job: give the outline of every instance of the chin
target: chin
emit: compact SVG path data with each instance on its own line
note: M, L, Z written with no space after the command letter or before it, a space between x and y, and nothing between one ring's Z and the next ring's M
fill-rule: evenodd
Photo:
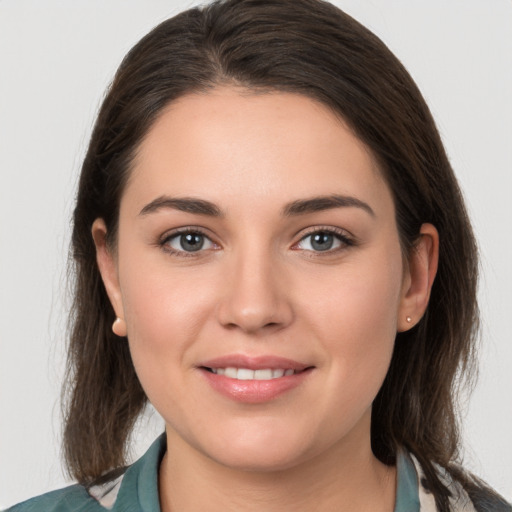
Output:
M299 465L307 459L302 452L299 453L295 450L274 450L267 448L255 447L254 449L238 450L237 452L220 454L215 458L216 462L228 468L239 471L255 473L270 473L284 471Z
M312 446L308 448L307 435L295 435L288 429L280 432L275 430L262 430L248 429L231 435L218 436L214 442L201 447L201 451L210 458L223 466L241 471L266 473L286 470L299 465L310 457L315 451Z

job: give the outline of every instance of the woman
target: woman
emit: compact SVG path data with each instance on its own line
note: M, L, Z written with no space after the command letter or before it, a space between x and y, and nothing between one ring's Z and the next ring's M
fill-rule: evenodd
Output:
M333 6L311 0L221 2L185 12L154 29L125 57L101 109L82 170L74 219L73 246L77 278L70 357L72 386L65 433L66 456L70 470L81 484L31 501L13 510L105 510L251 510L256 509L341 510L348 503L351 510L468 510L511 510L501 498L454 464L459 444L452 392L457 373L471 370L477 315L475 295L477 270L475 245L460 193L427 106L404 68L377 38ZM124 455L130 429L148 399L165 418L166 432L139 462L124 470Z

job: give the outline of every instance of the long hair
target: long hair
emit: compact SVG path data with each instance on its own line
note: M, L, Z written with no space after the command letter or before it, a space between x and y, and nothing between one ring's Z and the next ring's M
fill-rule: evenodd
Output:
M414 249L422 222L435 224L440 236L440 262L427 311L415 328L397 335L390 369L373 405L371 434L373 452L383 463L392 464L400 446L412 452L420 462L440 510L449 510L448 490L438 476L434 465L444 467L458 479L465 478L453 463L458 458L459 442L455 397L462 376L473 373L474 346L478 325L476 295L478 267L476 245L460 191L431 114L412 78L381 40L344 12L321 0L225 0L184 12L158 25L131 50L120 65L99 112L81 172L75 211L71 246L76 281L70 332L64 451L70 473L86 485L125 463L126 446L131 430L147 399L136 376L127 345L110 332L114 314L99 274L91 231L95 218L105 219L109 244L115 248L120 201L137 148L166 105L189 92L205 92L224 83L259 91L296 92L321 102L343 119L372 152L392 193L401 245L405 254Z

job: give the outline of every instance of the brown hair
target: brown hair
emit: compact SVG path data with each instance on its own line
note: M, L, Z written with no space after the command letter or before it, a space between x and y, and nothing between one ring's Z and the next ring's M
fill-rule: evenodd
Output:
M393 358L384 383L374 403L372 415L372 445L375 455L385 463L393 463L399 446L411 451L421 463L440 510L449 510L448 490L436 474L435 463L449 470L455 477L464 480L463 474L451 463L458 458L459 438L454 400L461 376L474 374L473 357L478 320L476 300L477 274L477 250L461 194L429 109L414 82L399 61L377 37L345 13L321 0L228 0L189 10L163 22L143 38L125 57L102 104L82 168L75 211L72 250L76 279L69 351L66 424L64 439L65 456L70 473L85 484L96 480L106 472L124 464L128 436L147 399L135 373L127 346L110 331L115 316L99 275L91 232L92 222L99 217L105 220L110 244L115 245L120 200L136 149L164 107L187 92L205 91L225 82L264 92L274 90L300 93L321 102L343 118L373 153L392 192L403 251L413 250L422 222L434 223L440 234L440 263L427 312L415 328L397 335Z

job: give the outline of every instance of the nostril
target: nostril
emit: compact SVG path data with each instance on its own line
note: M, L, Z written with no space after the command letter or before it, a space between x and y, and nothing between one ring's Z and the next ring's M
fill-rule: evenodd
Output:
M290 324L293 319L293 314L291 306L285 296L277 297L270 296L270 291L265 295L254 293L241 294L237 293L228 294L219 301L216 308L217 319L224 328L230 330L236 329L248 333L264 332L269 333L282 328Z

